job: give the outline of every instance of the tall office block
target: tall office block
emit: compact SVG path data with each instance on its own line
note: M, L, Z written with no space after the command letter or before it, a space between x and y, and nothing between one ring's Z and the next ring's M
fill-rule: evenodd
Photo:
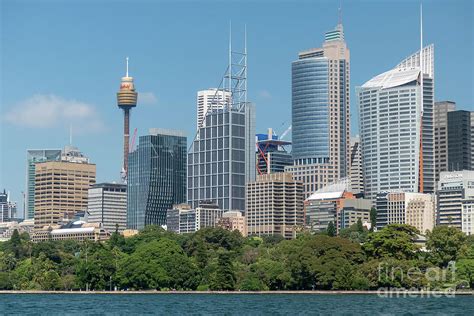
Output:
M323 47L301 52L298 59L292 63L292 150L294 165L286 168L287 172L291 172L296 179L304 183L305 197L322 187L337 180L348 176L349 172L349 108L350 54L345 41L342 23L338 24L335 30L326 33Z
M184 203L186 199L186 152L187 140L184 133L180 131L153 128L149 130L149 135L139 137L139 143L137 149L129 154L129 160L127 186L127 228L140 230L149 225L166 225L166 212L175 204Z
M77 148L68 146L62 153L63 157L63 161L51 161L35 163L35 205L34 214L35 228L40 229L46 226L55 225L74 218L76 214L87 210L88 200L88 190L95 183L96 175L96 165L89 163L88 158L83 155Z
M464 171L441 172L437 193L437 225L448 225L456 227L463 230L465 232L471 231L468 227L470 226L469 219L471 214L470 209L471 201L474 200L474 171L462 170ZM463 212L465 213L466 217L463 217Z
M44 149L40 150L27 150L27 160L26 181L25 202L24 219L32 219L34 216L35 187L35 163L39 162L52 161L57 161L61 159L61 149Z
M257 236L278 234L288 239L295 238L297 230L303 225L304 221L303 198L303 189L302 184L298 181L293 180L291 174L285 173L276 173L270 174L258 175L256 181L247 183L246 209L247 229L248 235L257 235Z
M434 198L432 194L398 192L397 192L380 192L377 196L376 200L377 216L377 229L381 229L385 226L394 223L411 225L418 229L422 234L429 230L433 229L435 221Z
M241 110L227 107L221 110L216 110L207 114L205 127L201 126L188 154L188 203L195 209L203 199L213 201L223 210L245 210L245 183L255 178L255 110L253 105L248 103Z
M88 222L95 223L101 223L103 227L111 233L117 230L121 232L126 229L127 219L127 201L126 184L109 183L100 183L92 186L88 192Z
M14 202L10 201L9 195L10 195L8 191L8 194L4 188L4 190L2 194L0 191L0 223L10 222L11 221L16 219L17 217L17 204Z
M215 88L210 88L210 89L198 91L197 94L197 117L196 126L198 130L202 126L205 117L207 113L219 109L223 109L225 104L230 104L231 92L219 90Z
M362 163L361 148L360 143L360 139L357 135L356 137L350 139L350 181L351 185L352 193L359 194L364 192L364 184Z
M273 131L270 127L267 134L257 134L256 137L257 141L256 146L256 166L257 174L284 172L285 166L289 166L293 164L292 156L290 152L285 148L292 143L278 138L278 136L273 134Z
M364 178L364 189L366 198L375 199L377 193L385 191L422 192L429 193L434 191L434 177L435 169L434 162L433 107L434 83L434 47L430 45L404 60L393 69L373 78L357 89L360 118L360 131ZM422 59L422 67L419 66Z
M473 135L474 137L474 112L460 110L447 113L448 123L448 171L465 170L473 170L474 166L472 162L474 159L474 149L472 145L474 142Z
M440 172L447 171L449 163L448 162L448 112L454 111L456 108L456 103L451 101L443 101L439 102L434 102L434 128L435 150L435 182L439 181L439 176Z

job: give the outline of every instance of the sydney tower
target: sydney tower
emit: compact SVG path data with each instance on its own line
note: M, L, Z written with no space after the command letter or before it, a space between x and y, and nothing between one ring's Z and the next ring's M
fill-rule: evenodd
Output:
M121 83L119 92L117 94L117 99L118 107L123 110L124 116L124 137L123 160L122 177L125 181L126 179L128 165L129 143L129 128L130 110L137 105L137 93L135 89L133 81L133 77L129 77L128 70L128 56L126 59L126 76L121 78Z

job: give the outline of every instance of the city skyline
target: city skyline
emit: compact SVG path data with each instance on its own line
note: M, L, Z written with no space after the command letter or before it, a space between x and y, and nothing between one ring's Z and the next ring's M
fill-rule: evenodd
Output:
M100 2L96 12L85 14L86 6L76 7L78 16L88 16L88 23L83 30L69 26L64 30L47 29L50 35L46 43L37 42L45 30L44 18L51 25L63 25L65 20L75 13L61 4L55 4L56 19L49 19L47 9L54 4L43 2L19 9L18 4L2 4L3 53L2 66L2 82L1 111L1 142L2 154L0 165L0 188L4 187L12 193L12 199L22 206L21 193L25 188L26 153L27 149L62 148L69 141L69 125L73 125L73 142L97 164L98 181L118 181L120 177L122 139L120 135L122 119L116 108L115 95L119 78L123 76L125 68L125 56L130 56L130 74L137 80L139 108L132 113L131 128L138 128L138 135L145 135L151 127L183 129L187 131L189 145L195 132L195 97L197 91L216 86L226 66L229 19L234 23L233 37L235 45L243 42L243 25L247 24L249 55L249 101L255 102L257 110L257 133L273 127L276 133L282 133L291 123L291 70L289 66L300 50L319 46L325 32L336 25L338 3L303 3L295 8L291 3L279 3L270 7L268 17L261 17L262 4L256 4L253 11L241 14L246 4L229 4L234 10L229 16L221 15L210 24L217 29L198 24L190 12L193 6L182 8L165 3L159 4L141 19L140 14L152 4L140 2L136 8L117 4L110 10L124 18L128 12L131 16L122 28L114 29L99 18L109 7ZM384 69L389 69L399 61L400 56L407 56L417 47L418 33L419 4L415 2L373 4L355 2L343 4L343 21L346 40L351 49L351 135L357 134L358 117L353 88L362 84ZM472 18L472 3L459 1L454 6L446 6L446 2L428 2L424 7L425 43L434 42L436 49L436 76L435 102L447 99L456 102L459 109L473 110L472 73L461 71L467 67L472 69L472 45L458 49L473 36L469 23ZM189 20L169 34L155 34L166 38L155 45L146 44L156 27L176 23L166 19L153 19L176 9L182 9ZM302 14L294 24L276 25L285 12ZM373 26L359 26L364 10L375 12ZM131 47L119 47L120 34L125 36L135 34ZM19 27L15 23L20 13L32 16L32 20ZM226 5L209 2L213 13L225 11ZM463 35L451 36L455 29L462 28L461 22L465 26ZM406 23L389 26L392 21L402 17ZM192 55L186 56L182 49L192 46ZM298 37L298 28L312 29ZM269 23L266 27L259 26L258 17ZM195 38L199 34L206 35L206 40L202 42ZM282 47L279 36L284 36L288 43ZM465 20L458 19L456 12L462 12ZM372 36L377 37L378 45L369 40ZM110 40L97 41L105 36L111 36ZM35 16L31 14L30 10L39 10ZM326 13L318 15L318 7ZM94 26L98 26L97 34L93 34ZM313 8L311 16L305 9ZM378 21L388 22L376 27ZM279 51L271 56L276 46ZM197 24L196 30L188 27ZM452 26L448 21L457 21ZM453 81L454 76L462 79ZM104 146L110 152L104 153Z

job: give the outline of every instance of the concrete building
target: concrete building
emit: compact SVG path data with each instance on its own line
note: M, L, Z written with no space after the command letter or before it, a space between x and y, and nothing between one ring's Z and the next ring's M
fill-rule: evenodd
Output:
M19 222L17 221L13 221L0 223L0 242L2 241L6 241L10 239L15 229L16 230L17 230L19 234L26 232L30 235L33 231L34 227L34 221L33 219L30 219Z
M99 183L101 184L96 184L91 187L88 192L88 222L93 223L101 223L105 229L112 233L117 230L121 232L126 229L127 221L127 201L126 184L108 183Z
M257 161L256 166L257 174L273 173L284 172L285 166L289 166L293 164L291 153L287 151L286 147L292 144L291 142L280 140L277 135L273 134L273 131L270 127L267 134L257 134L256 137L257 141L256 146L256 159Z
M241 233L243 237L247 237L247 228L246 217L239 211L228 211L223 213L217 224L217 226L232 231L237 230Z
M304 224L303 189L301 182L293 180L291 174L284 173L258 175L256 181L247 183L246 209L247 227L248 236L255 235L259 236L266 235L274 235L278 234L288 239L296 237L296 232Z
M353 225L357 223L360 218L362 223L370 223L370 211L372 207L372 204L370 200L359 198L354 199L350 198L346 198L341 205L338 213L337 214L337 228L339 232L342 229L348 228Z
M292 150L294 165L286 168L286 172L292 173L295 180L303 182L305 198L309 197L315 191L341 178L347 177L349 173L349 126L350 112L349 101L350 69L350 53L345 41L342 23L338 24L335 29L326 33L325 40L322 48L315 48L299 53L298 59L292 63Z
M357 89L360 118L360 131L363 166L365 197L374 200L378 192L387 191L418 192L430 193L434 192L434 179L435 169L434 162L433 107L434 83L434 45L429 45L406 59L392 69L373 78ZM421 59L423 66L419 67Z
M463 200L462 205L462 212L461 216L462 218L462 222L461 227L462 231L468 235L470 235L474 234L474 198L472 199L467 199Z
M471 202L474 198L474 171L462 170L464 171L442 172L440 174L440 179L438 184L437 197L437 225L448 225L456 227L467 233L471 231L470 226L469 219L471 216ZM466 217L462 217L464 213Z
M41 229L45 226L55 225L65 220L71 220L79 212L87 210L88 200L88 190L95 183L96 177L96 165L89 163L89 160L74 147L66 147L63 152L64 160L60 161L53 161L39 162L35 164L35 207L34 211L35 217L35 228Z
M362 162L360 140L359 135L355 137L351 138L350 145L350 172L349 176L351 185L351 189L352 193L357 194L363 194L364 190L364 184Z
M210 88L210 89L198 91L197 94L197 107L196 128L198 129L201 127L206 125L204 120L208 112L210 113L215 110L222 110L225 104L229 104L231 101L231 93L228 91L219 90L215 88Z
M387 225L397 223L410 225L416 227L423 235L428 230L432 230L435 224L435 219L434 198L432 194L397 192L382 192L377 195L376 203L377 213L377 229L381 229Z
M34 218L34 212L35 190L35 163L39 162L52 161L60 161L61 157L62 149L41 149L39 150L27 150L26 178L25 204L24 217L26 219L30 219Z
M74 240L82 242L86 240L95 241L95 242L108 240L110 237L110 232L106 230L98 223L86 223L82 221L76 221L69 224L61 226L57 225L42 229L35 229L31 237L33 242L41 242L50 240L54 241L69 240Z
M166 212L175 204L184 203L186 199L186 152L187 140L184 132L164 129L150 129L149 135L139 137L139 143L137 149L129 154L129 160L127 186L127 228L141 230L148 225L166 225Z
M434 127L435 149L435 181L438 182L440 173L444 171L448 171L448 164L449 166L448 157L448 112L454 111L456 108L456 103L451 101L442 101L434 103Z
M456 111L452 111L447 114L448 120L448 171L473 170L474 166L472 163L474 160L474 147L472 146L474 143L474 112L460 110Z
M216 227L220 218L223 216L223 212L218 206L210 201L203 201L198 208L193 209L187 204L174 205L173 209L167 211L167 230L181 234L186 233L192 233L206 227Z

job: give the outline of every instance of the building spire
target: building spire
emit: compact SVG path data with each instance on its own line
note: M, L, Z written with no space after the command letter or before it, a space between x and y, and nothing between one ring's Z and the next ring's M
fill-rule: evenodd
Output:
M340 5L338 9L338 24L341 25L342 25L342 0L340 1Z
M126 77L130 76L129 75L129 58L127 55L126 60Z

